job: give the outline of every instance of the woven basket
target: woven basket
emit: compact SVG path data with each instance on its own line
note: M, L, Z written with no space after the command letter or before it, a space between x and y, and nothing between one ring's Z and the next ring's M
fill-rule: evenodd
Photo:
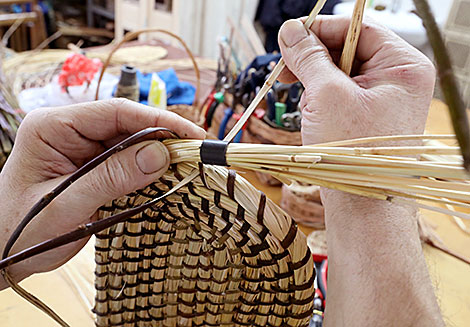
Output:
M177 40L183 47L190 58L193 65L196 77L196 91L193 105L180 105L168 106L167 110L175 113L199 125L200 119L199 96L201 86L200 88L201 83L200 70L193 54L182 38L166 30L160 29L146 29L144 30L140 30L126 34L123 39L111 50L104 64L99 77L95 99L98 100L99 91L104 74L110 64L114 54L126 43L135 39L142 34L153 33L163 33Z
M283 185L282 190L281 208L285 210L297 223L317 229L325 229L325 221L324 210L320 196L320 187L311 185L304 185L297 184L289 186Z
M241 177L224 168L200 165L200 176L186 187L154 207L124 223L115 226L97 235L96 250L96 325L100 327L109 326L308 326L312 311L314 291L313 283L315 275L312 257L306 242L306 238L289 216ZM100 210L100 217L104 218L164 194L197 166L180 164L172 167L160 181L139 192L114 201Z

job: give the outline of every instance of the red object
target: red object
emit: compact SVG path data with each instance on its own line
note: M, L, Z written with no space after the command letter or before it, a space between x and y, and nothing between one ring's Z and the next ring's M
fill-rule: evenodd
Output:
M234 114L233 117L237 122L240 120L243 115L244 114ZM248 123L248 121L243 125L242 130L246 130Z
M266 113L266 110L262 109L263 108L259 108L255 110L254 115L257 118L261 120L262 119L263 119Z
M216 90L212 91L208 98L207 98L205 102L207 103L207 104L204 115L205 119L204 125L204 129L207 131L209 127L208 128L208 123L207 118L209 110L215 101L216 101L214 95L215 95L215 91Z
M93 79L95 75L100 69L103 65L99 59L90 59L84 55L75 53L69 56L64 63L58 80L59 84L64 92L67 92L67 88L71 86L80 86L86 83L90 84Z
M317 271L317 279L318 287L315 291L316 295L320 298L322 299L324 308L326 305L327 281L328 263L328 259L326 255L320 254L312 254L314 262L318 264L319 264L320 271Z
M321 274L323 281L325 281L324 285L325 291L326 293L327 291L327 279L328 265L328 261L326 258L324 265L323 264L321 270Z

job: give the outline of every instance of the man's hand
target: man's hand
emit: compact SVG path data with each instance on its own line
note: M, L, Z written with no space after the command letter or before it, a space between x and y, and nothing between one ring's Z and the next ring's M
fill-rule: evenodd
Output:
M318 18L310 31L306 31L301 21L288 21L281 30L279 39L282 54L288 68L281 76L280 81L287 83L300 80L305 88L302 100L302 136L305 145L363 137L423 133L435 82L435 69L426 57L393 33L374 23L364 23L358 47L352 78L344 74L337 66L347 33L350 19L331 16ZM322 199L325 209L329 263L327 306L325 322L327 326L430 326L443 325L422 252L416 222L416 211L412 208L395 205L382 201L368 199L322 188Z
M114 99L109 101L96 102L61 108L47 109L39 109L27 115L19 130L13 151L0 175L0 251L2 251L10 235L26 214L37 201L83 165L112 146L133 134L148 127L165 127L173 131L182 138L205 138L205 132L195 125L171 112L158 110L122 99ZM74 184L55 200L40 214L28 226L12 250L12 254L43 241L70 231L97 218L97 209L106 203L150 184L162 176L168 170L170 159L166 147L158 141L147 141L131 147L113 156ZM20 280L36 272L50 271L65 263L83 247L87 240L83 240L41 255L11 267L9 271L15 280ZM0 282L0 289L6 287L3 278Z

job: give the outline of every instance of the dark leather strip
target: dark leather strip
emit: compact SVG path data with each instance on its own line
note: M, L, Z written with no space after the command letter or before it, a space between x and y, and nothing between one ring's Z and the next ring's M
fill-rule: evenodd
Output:
M297 270L306 265L309 261L312 256L309 250L307 249L306 253L304 257L301 261L295 263L291 263L291 267L293 270Z
M224 166L228 166L226 158L226 154L228 147L229 143L227 142L216 140L204 140L200 148L200 159L203 164L211 165Z
M207 184L207 182L205 176L204 169L204 165L202 163L198 163L199 169L199 175L201 180L203 184L206 188L209 188Z
M285 249L286 249L291 245L295 238L297 233L297 226L293 219L291 222L291 225L288 233L284 239L285 240L281 241L281 246Z
M227 190L229 198L235 201L235 189L236 177L236 173L234 170L230 170L228 171L227 186Z
M264 214L266 202L266 196L265 194L261 192L260 200L258 208L257 217L257 222L261 225L263 225L264 218Z

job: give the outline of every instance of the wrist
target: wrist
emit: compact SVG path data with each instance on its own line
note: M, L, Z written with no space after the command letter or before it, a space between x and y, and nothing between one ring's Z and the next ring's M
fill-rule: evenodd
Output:
M367 240L378 240L386 238L395 238L394 233L403 233L418 236L417 229L417 210L415 207L399 204L392 203L388 201L368 198L339 191L324 188L320 191L325 211L325 222L327 230L327 234L333 234L336 241L347 240L356 240L360 242Z

